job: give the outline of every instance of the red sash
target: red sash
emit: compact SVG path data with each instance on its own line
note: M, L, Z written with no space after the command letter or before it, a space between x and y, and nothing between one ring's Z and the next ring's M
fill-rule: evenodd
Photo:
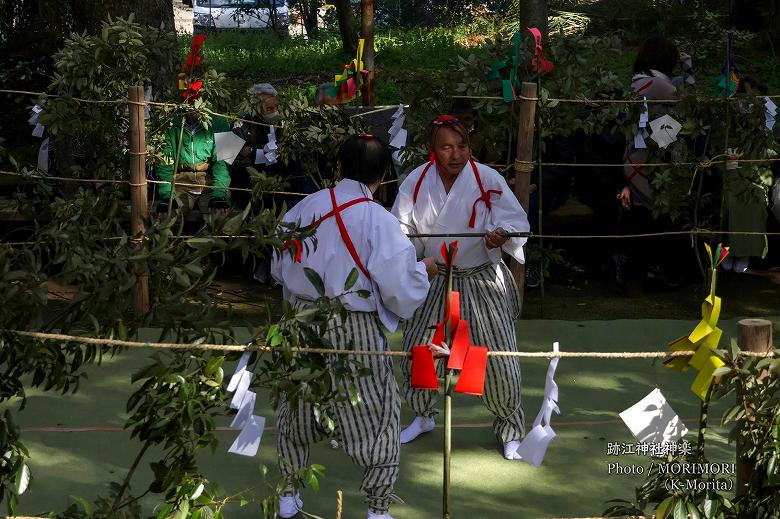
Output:
M484 202L489 211L492 207L491 199L490 197L492 193L501 196L502 192L501 190L484 190L478 170L474 161L473 160L469 160L479 189L481 194L474 202L472 208L472 213L469 222L469 228L475 228L476 210L476 206L480 201ZM416 203L417 197L423 180L429 169L434 163L433 159L425 167L416 183L413 195L413 203Z
M325 220L331 217L335 217L337 222L342 239L349 253L359 270L369 279L371 279L370 275L360 259L340 214L344 210L359 203L366 202L373 202L373 199L365 197L354 199L339 206L336 201L334 188L329 188L332 205L333 209L312 223L308 229L315 229ZM301 260L301 246L299 240L287 240L282 247L282 251L286 250L292 245L296 246L294 261L300 264Z

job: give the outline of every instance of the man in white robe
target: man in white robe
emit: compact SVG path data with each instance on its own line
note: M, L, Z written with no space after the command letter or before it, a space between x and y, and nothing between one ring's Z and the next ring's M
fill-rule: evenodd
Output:
M436 237L413 239L418 257L437 256L443 242L458 241L452 289L460 292L461 318L468 320L472 344L488 346L489 351L516 351L515 321L520 309L518 291L511 273L501 259L502 250L523 264L525 238L507 238L503 232L529 232L527 216L503 177L495 170L471 160L467 129L453 116L440 116L430 125L427 142L433 160L412 171L402 184L392 210L408 234L485 232L485 237L465 238L444 238ZM490 357L487 367L483 403L495 415L494 432L503 446L505 459L518 459L517 448L524 434L520 365L517 357ZM413 346L429 344L433 333L431 327L442 320L446 280L441 276L433 280L426 302L415 313L404 329L404 350L410 352ZM417 415L412 424L401 433L401 443L411 442L420 434L434 429L437 393L433 391L411 388L411 361L405 358L402 362L404 396ZM443 376L445 362L439 362L439 375Z
M429 289L429 279L437 275L437 265L431 257L418 262L414 247L398 226L397 220L372 198L390 164L390 155L383 144L371 135L361 134L346 139L339 152L342 180L333 188L322 190L308 196L290 210L282 220L304 226L316 223L316 249L288 251L274 258L271 273L283 286L285 299L302 308L319 295L304 273L304 266L315 270L323 280L326 297L336 297L343 293L345 281L352 269L357 268L360 275L350 294L339 297L349 312L346 322L333 322L339 326L329 338L337 349L387 350L387 343L381 325L394 332L400 319L408 319L425 298ZM389 356L356 356L372 373L358 380L361 403L353 406L347 401L334 405L333 416L344 450L364 471L361 491L366 495L369 519L392 519L387 511L394 498L393 487L398 475L400 416L400 396ZM315 418L311 405L303 405L294 413L284 400L278 412L278 450L280 471L288 476L308 465L309 446L328 437ZM287 518L295 516L304 504L290 487L280 501L280 517ZM366 290L371 294L367 299L356 295L357 290Z

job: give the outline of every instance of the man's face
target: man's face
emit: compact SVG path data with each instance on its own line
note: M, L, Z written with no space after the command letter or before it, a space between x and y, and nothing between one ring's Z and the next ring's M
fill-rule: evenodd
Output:
M451 178L455 178L465 166L470 157L470 148L468 144L461 135L451 128L446 126L438 129L435 135L435 145L433 150L437 158L437 165L443 174Z
M267 94L260 94L257 99L256 108L261 115L266 116L275 115L278 111L278 98L275 96Z

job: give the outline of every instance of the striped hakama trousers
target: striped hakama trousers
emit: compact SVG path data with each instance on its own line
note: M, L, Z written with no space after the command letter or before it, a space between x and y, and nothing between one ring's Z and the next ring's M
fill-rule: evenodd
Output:
M460 292L461 318L468 321L471 344L487 346L488 351L517 351L515 321L520 309L518 290L510 271L503 262L466 269L454 269L453 274L453 290ZM523 438L525 433L524 416L521 400L521 372L519 359L515 357L489 357L482 400L486 407L496 416L493 426L497 439L502 443ZM444 298L447 287L446 276L441 274L440 266L440 275L431 280L431 287L426 300L405 325L403 341L404 350L410 352L413 346L428 344L433 338L433 327L444 318ZM411 387L411 358L404 357L401 363L403 378L402 390L405 399L418 416L431 417L437 414L437 391L418 390ZM442 379L445 375L446 361L437 360L437 374Z
M354 406L348 401L335 403L328 409L335 422L335 429L331 434L315 420L312 404L302 403L296 413L291 410L286 400L282 399L279 407L277 424L279 433L277 445L281 473L288 477L309 464L310 445L331 437L337 437L352 460L364 469L361 490L365 495L370 510L379 514L387 512L391 503L400 501L393 492L399 469L400 431L400 396L398 386L393 374L391 356L354 356L371 373L356 380L361 402ZM387 350L387 342L375 314L366 312L350 312L342 327L334 327L339 321L338 316L328 337L336 349L348 349L382 351ZM334 380L334 384L342 384L341 391L348 395L346 384Z

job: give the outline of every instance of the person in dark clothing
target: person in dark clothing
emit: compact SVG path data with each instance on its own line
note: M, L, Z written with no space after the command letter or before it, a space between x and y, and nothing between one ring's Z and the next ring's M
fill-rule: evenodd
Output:
M269 164L265 157L264 149L269 142L269 138L273 129L275 141L281 141L283 137L283 131L279 124L281 120L281 115L278 110L278 94L275 88L267 83L258 83L249 88L248 92L252 98L252 112L241 117L250 122L239 121L234 124L233 132L247 142L233 162L231 175L233 187L240 188L252 188L251 176L247 168L251 167L265 172L270 175L285 176L285 168L283 164L276 162ZM238 207L243 208L250 202L251 194L244 191L233 191L234 204ZM261 158L258 153L262 154Z

